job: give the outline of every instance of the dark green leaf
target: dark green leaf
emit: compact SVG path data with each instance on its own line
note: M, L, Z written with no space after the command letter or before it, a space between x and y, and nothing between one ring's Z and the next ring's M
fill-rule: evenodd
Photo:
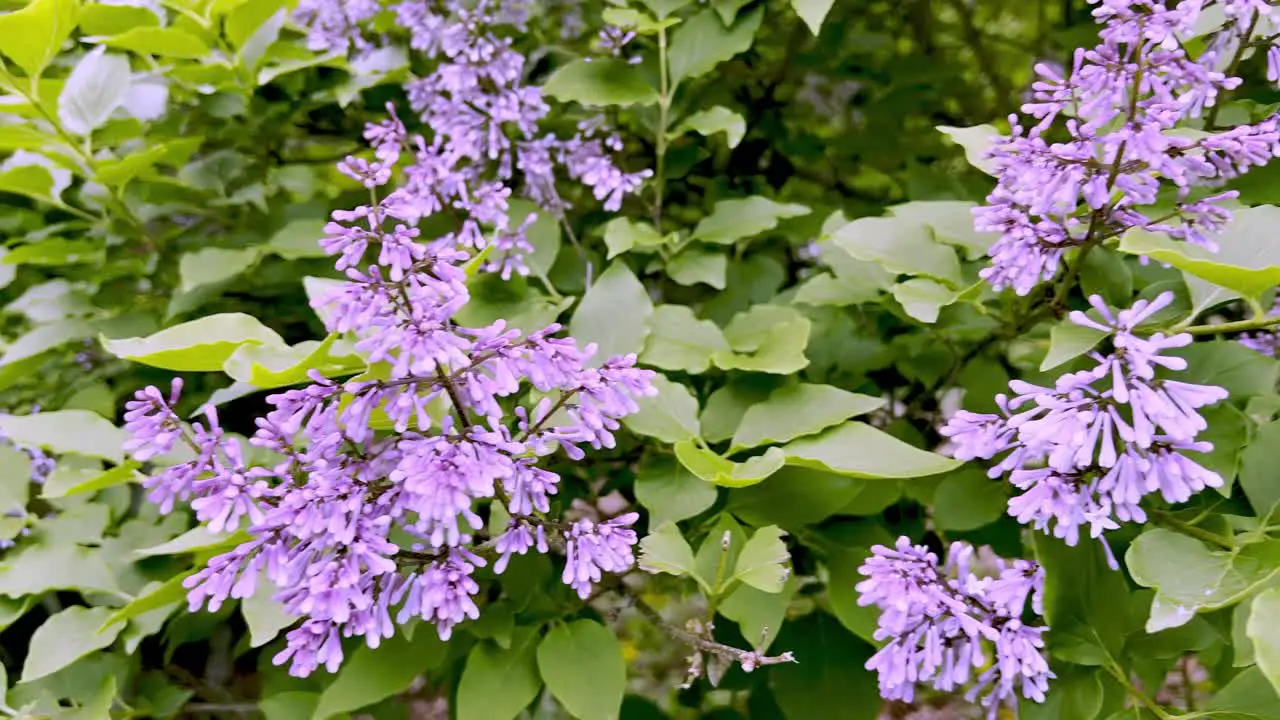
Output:
M594 58L575 61L557 70L547 81L543 88L545 94L563 102L575 102L590 106L624 106L657 102L658 94L645 78L638 67L613 58Z
M731 27L726 29L713 9L708 8L690 18L676 28L672 35L669 50L669 71L672 82L677 85L685 79L696 78L709 72L719 64L750 48L764 15L763 7L739 17Z
M538 646L537 653L538 668L549 690L572 715L583 720L614 720L618 718L626 684L626 670L621 645L610 630L593 620L579 620L554 626Z

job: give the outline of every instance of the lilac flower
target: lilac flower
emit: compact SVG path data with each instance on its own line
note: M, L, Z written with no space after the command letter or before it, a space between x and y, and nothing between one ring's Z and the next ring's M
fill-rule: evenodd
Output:
M576 590L581 599L589 598L593 583L600 581L603 572L619 573L629 569L634 563L633 549L638 540L636 533L628 527L638 519L638 514L633 512L598 524L586 519L578 520L565 535L566 566L562 578L565 583Z
M1251 333L1247 333L1238 338L1239 342L1249 348L1270 357L1280 356L1280 332L1273 330L1264 330ZM1272 308L1268 313L1268 317L1280 316L1280 294L1278 294Z
M1212 237L1231 217L1221 204L1237 196L1233 191L1197 198L1191 194L1196 186L1214 186L1267 162L1280 153L1278 117L1197 138L1178 132L1181 121L1199 117L1216 104L1220 94L1241 84L1217 68L1224 49L1213 45L1195 60L1188 56L1181 41L1192 34L1203 2L1193 0L1170 7L1154 0L1101 0L1092 14L1102 23L1101 44L1090 50L1078 49L1068 70L1041 64L1029 100L1021 108L1026 118L1010 117L1011 135L1001 138L989 153L998 183L985 205L974 210L976 229L1001 234L989 251L992 263L980 274L997 289L1012 287L1020 296L1055 276L1065 251L1124 233L1129 228L1142 228L1215 249ZM1156 217L1148 210L1165 184L1176 194L1175 208ZM1252 18L1260 10L1251 3L1228 3L1231 13ZM1065 141L1048 141L1045 136L1062 128ZM1226 30L1219 39L1235 37Z
M1222 477L1195 462L1189 454L1212 451L1212 444L1195 439L1207 426L1197 410L1227 398L1225 389L1157 377L1157 370L1185 370L1185 360L1161 353L1191 343L1190 335L1139 334L1138 327L1173 301L1172 292L1150 301L1139 301L1132 308L1114 313L1096 296L1089 298L1102 322L1075 311L1068 317L1076 324L1109 333L1113 349L1109 354L1093 353L1094 369L1062 375L1052 387L1041 387L1017 380L1010 382L1013 397L997 396L999 414L956 413L940 431L953 442L953 456L963 460L1000 458L988 473L993 477L1004 475L1022 493L1009 500L1009 515L1075 545L1084 526L1094 539L1126 522L1145 522L1146 514L1139 503L1146 495L1158 492L1165 502L1180 503L1207 487L1221 487Z
M975 549L963 543L953 543L947 565L940 569L937 557L924 546L913 546L908 537L900 537L893 548L877 545L858 572L867 577L856 586L860 605L876 605L881 611L874 638L884 644L865 666L878 672L881 695L886 699L912 702L918 685L928 684L936 690L950 693L967 687L966 698L986 708L989 719L997 716L1001 707L1016 707L1017 695L1042 703L1052 674L1043 652L1045 627L1027 625L1021 620L1028 597L1039 613L1045 575L1037 564L1024 560L1005 561L985 551L982 558L990 574L978 574L971 563Z

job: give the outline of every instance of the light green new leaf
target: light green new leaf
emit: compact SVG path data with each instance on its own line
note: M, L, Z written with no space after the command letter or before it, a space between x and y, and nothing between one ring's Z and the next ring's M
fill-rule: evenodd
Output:
M690 308L684 305L660 305L655 308L652 324L653 332L639 358L641 363L667 370L676 370L696 374L706 372L715 353L729 351L730 347L721 329L711 321L697 319Z
M259 576L254 594L241 600L240 611L250 631L250 647L259 647L273 640L280 631L296 622L299 618L286 610L283 605L273 597L278 589L263 573Z
M761 196L752 196L747 198L724 200L717 202L711 214L699 222L694 231L692 239L710 243L730 245L741 239L750 238L777 227L780 220L809 214L811 210L806 206L790 203L780 203Z
M990 246L998 237L997 233L975 231L972 210L977 204L963 201L912 201L887 208L889 215L927 224L933 231L936 240L962 249L966 259L974 261L985 256Z
M649 8L660 21L665 19L670 15L680 9L690 4L694 0L640 0L642 4Z
M673 443L698 437L698 401L683 384L673 382L659 374L652 383L658 392L655 396L640 397L637 401L640 410L623 418L624 425L634 433L655 438L667 443Z
M38 241L17 246L11 249L4 258L3 263L18 265L58 266L85 263L100 264L105 260L106 252L105 248L100 242L92 240L71 240L59 237L49 237Z
M959 260L953 248L935 241L932 232L928 226L910 219L870 217L858 219L839 228L831 234L835 244L859 260L879 263L891 272L931 277L958 286L962 281Z
M1048 352L1040 366L1040 371L1050 370L1092 350L1100 341L1108 336L1107 332L1079 325L1065 318L1050 330L1050 344Z
M722 106L714 106L688 116L679 126L673 134L677 136L686 132L693 131L705 137L718 133L724 133L727 145L731 149L736 147L746 134L746 122L742 115Z
M536 218L525 228L525 237L534 250L525 256L525 261L534 274L547 275L555 264L563 243L561 224L555 215L540 208L533 202L522 198L516 198L509 201L509 218L513 227L522 227L532 214Z
M134 27L126 32L103 40L103 44L110 47L126 50L139 54L162 56L184 59L199 59L210 55L210 48L203 38L189 31L176 27Z
M725 329L725 336L734 352L718 352L713 355L713 361L717 367L727 370L737 369L784 375L790 375L806 367L809 361L804 353L809 341L812 323L798 311L792 308L758 304L733 317Z
M750 48L763 19L764 11L762 7L737 18L732 27L726 28L713 9L708 8L693 16L673 31L669 51L669 70L672 83L676 85L686 79L699 77L709 72L722 62L726 61Z
M1274 230L1280 222L1280 207L1267 205L1236 210L1232 221L1216 238L1220 249L1215 253L1193 244L1170 239L1167 235L1135 229L1121 237L1120 251L1148 257L1175 267L1216 285L1235 291L1248 298L1255 298L1280 283L1280 238Z
M1280 707L1280 696L1259 668L1247 668L1231 679L1225 686L1218 690L1205 706L1200 717L1224 720L1276 720L1279 716L1275 708Z
M543 87L543 93L562 102L575 102L589 106L628 106L636 104L646 105L657 101L658 93L646 80L639 67L614 58L593 58L576 60L557 70L547 81Z
M1192 306L1188 318L1196 318L1206 311L1240 297L1239 293L1209 282L1189 273L1183 272L1183 279L1187 287Z
M953 304L959 297L959 293L934 280L926 278L913 278L891 286L890 291L909 316L926 324L931 324L937 321L941 308Z
M633 30L640 34L649 35L654 34L663 29L673 27L682 21L678 18L672 18L666 17L656 20L648 14L636 9L619 7L606 7L601 14L602 19L608 24L621 28ZM656 0L652 2L645 2L646 5L688 4L691 0Z
M166 159L175 146L171 144L159 144L117 159L98 160L94 163L95 177L99 182L112 187L123 187L135 178L149 171Z
M290 347L263 345L244 345L235 350L223 365L223 371L235 380L264 389L282 387L306 381L310 370L317 370L325 377L356 373L366 367L365 361L358 356L349 342L340 340L338 335L331 334L322 341L306 341Z
M63 410L23 416L0 414L0 432L17 444L40 448L61 454L68 453L107 460L118 464L123 462L122 447L127 438L125 433L100 415L86 410Z
M634 221L625 217L618 217L607 223L604 227L603 237L608 250L608 260L633 249L650 250L668 242L669 238L658 233L651 224L643 221Z
M81 4L78 0L33 0L25 8L0 15L0 52L24 70L29 77L34 79L40 76L60 50L62 45L71 35L77 25Z
M238 348L246 344L260 344L285 348L283 339L252 316L241 313L222 313L174 326L149 336L102 341L104 348L115 356L158 368L177 371L218 371Z
M659 525L668 521L674 522L698 515L712 506L718 497L716 488L692 474L672 457L650 454L645 457L637 472L634 490L638 502L650 511L650 525Z
M0 595L15 597L39 594L52 590L95 590L118 595L122 594L115 578L103 559L101 550L73 544L38 544L24 546L19 552L6 558L0 565Z
M424 630L415 633L410 641L400 632L385 641L375 650L362 644L343 665L335 678L327 684L311 716L312 720L324 720L371 705L404 691L419 675L440 665L446 657L448 645L439 639L437 632Z
M765 651L776 637L786 618L786 613L797 588L797 584L793 577L789 577L780 592L767 592L747 584L740 585L721 601L716 611L738 624L741 633L756 651Z
M167 542L134 551L134 554L140 557L146 557L181 554L200 551L209 551L213 549L233 547L250 538L246 533L214 533L202 524Z
M994 175L995 167L994 161L987 157L987 153L1000 135L999 131L989 123L965 128L946 126L937 126L937 130L946 136L953 142L963 148L966 159L971 166L989 175Z
M674 522L668 521L653 530L640 543L639 567L647 572L654 573L665 573L677 576L690 576L705 585L705 581L698 577L693 551Z
M141 6L109 5L98 3L92 3L82 8L79 23L79 30L85 35L96 36L117 35L137 26L158 26L161 18L150 9Z
M834 0L790 0L792 7L808 27L814 36L818 36L824 20L834 4Z
M715 485L732 488L742 488L758 484L782 468L786 462L786 455L778 448L769 448L764 454L750 458L740 463L729 460L698 444L691 440L685 440L675 444L674 451L681 464L701 479Z
M865 414L883 406L883 399L851 392L828 385L810 384L796 384L782 387L774 391L766 401L752 405L746 412L733 437L731 452L772 443L783 443L801 436L816 433L856 415Z
M1253 600L1247 626L1247 634L1253 645L1256 664L1280 694L1280 588L1271 588L1261 593Z
M201 286L219 283L229 280L247 271L258 263L262 255L262 249L255 247L231 249L212 247L205 247L182 256L179 263L180 288L182 292L190 292Z
M290 221L274 234L265 246L266 250L286 260L325 257L326 255L320 245L320 240L325 236L324 228L328 221L320 218L303 218Z
M882 290L892 284L892 275L883 287L840 276L834 276L821 272L803 281L798 288L793 299L793 303L814 306L831 306L844 307L874 300L880 296ZM880 266L872 263L864 263L866 267L874 268L878 272L887 274Z
M58 116L65 128L76 135L87 136L105 123L113 111L123 103L131 86L131 73L128 59L124 55L107 54L104 47L100 47L83 56L69 75L58 99Z
M786 534L776 526L767 526L758 529L739 554L732 578L765 592L772 593L780 593L790 574L786 565L790 556L782 537Z
M66 319L36 326L8 345L0 357L0 367L11 365L74 341L92 338L97 330L91 323L80 319Z
M469 653L457 690L456 709L458 720L513 720L536 696L542 685L537 663L538 635L534 628L519 628L513 635L511 648L505 649L489 642L478 642Z
M796 440L783 447L788 464L816 468L854 477L907 479L940 474L960 466L958 461L919 449L861 422L849 422L817 435Z
M570 325L572 334L581 344L594 343L598 346L596 357L604 358L631 353L640 353L651 330L650 321L654 311L653 303L644 287L624 262L615 261L586 292L574 313Z
M187 595L187 589L183 584L186 579L195 573L195 569L174 576L158 586L133 599L129 603L115 611L103 620L100 628L105 629L112 625L121 625L127 621L185 599Z
M574 717L583 720L617 720L626 687L626 668L621 645L614 633L596 621L583 619L554 626L538 646L537 655L538 668L549 690Z
M38 150L56 146L59 142L58 137L42 132L37 128L16 124L11 125L0 125L0 151L27 150Z
M52 194L54 183L54 179L48 168L35 164L17 166L5 171L0 171L0 192L6 192L25 196L45 203L57 203Z
M53 482L55 476L51 476L45 484L42 490L41 496L48 499L66 497L88 492L93 492L107 488L135 481L138 476L137 469L140 465L135 461L129 460L124 463L116 466L106 471L84 480L63 486Z
M118 625L103 628L104 621L111 613L110 608L71 606L48 618L32 635L27 656L22 671L21 682L29 682L49 675L69 665L86 654L110 646L123 628Z
M668 262L666 268L668 275L673 282L685 286L692 286L702 283L718 290L725 290L728 260L726 253L704 247L694 246L682 251Z

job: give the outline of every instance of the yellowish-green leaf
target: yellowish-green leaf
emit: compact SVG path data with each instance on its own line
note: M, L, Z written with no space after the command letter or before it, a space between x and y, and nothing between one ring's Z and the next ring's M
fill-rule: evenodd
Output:
M815 433L855 416L870 412L883 406L883 399L851 392L827 385L801 383L785 386L774 391L766 401L752 405L746 412L733 438L732 451L774 443L783 443L801 436Z
M849 422L816 435L795 440L782 448L786 455L788 464L816 468L854 477L907 479L939 474L957 468L960 463L953 459L919 449L861 422Z
M177 371L218 371L235 351L243 345L250 344L285 347L283 338L251 316L240 313L224 313L206 317L171 327L149 336L102 341L104 348L115 356L158 368Z

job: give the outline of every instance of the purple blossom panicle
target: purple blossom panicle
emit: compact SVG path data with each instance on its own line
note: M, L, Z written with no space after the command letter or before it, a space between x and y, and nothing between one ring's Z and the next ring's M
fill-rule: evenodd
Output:
M986 708L988 718L995 718L1002 707L1016 708L1017 696L1043 703L1052 674L1043 651L1045 626L1029 625L1022 620L1028 598L1035 613L1042 613L1044 572L1036 563L1024 560L1004 561L985 549L978 554L967 543L953 543L946 566L939 567L938 558L924 546L913 545L908 537L900 537L893 548L878 545L858 571L867 578L856 585L860 606L876 605L881 611L874 637L885 645L867 662L866 668L877 671L882 698L912 703L918 686L927 685L940 692L966 691L966 698Z
M432 241L432 247L457 247L469 252L493 246L481 269L508 277L530 273L525 258L534 250L524 234L535 217L511 219L509 200L517 191L559 219L570 206L557 189L558 176L585 184L606 210L618 210L624 197L639 190L652 171L625 172L614 163L613 154L623 150L620 136L605 129L599 120L585 121L568 139L540 131L539 124L550 109L539 87L525 85L526 60L499 31L506 26L521 29L528 18L529 0L486 0L476 3L436 0L403 0L387 6L408 38L409 47L432 62L432 73L408 79L405 86L410 106L428 134L410 133L391 107L389 120L368 126L366 137L374 147L376 160L349 158L340 165L341 171L370 188L385 184L402 158L404 181L388 196L383 212L412 228L423 218L444 211L461 215L459 230ZM311 0L300 5L294 17L308 28L311 47L319 50L368 52L372 46L359 27L381 7L377 0L343 3L330 0ZM622 35L612 39L619 50L629 38Z
M1191 335L1139 334L1136 328L1174 300L1171 292L1150 301L1139 301L1131 308L1114 314L1097 295L1089 301L1103 319L1099 322L1076 310L1069 317L1074 324L1109 333L1112 351L1090 354L1097 367L1061 376L1051 388L1016 380L1009 383L1013 396L997 395L998 415L959 411L940 431L951 442L953 455L961 460L1002 458L988 472L993 478L1005 475L1022 492L1009 501L1009 514L1074 546L1084 525L1093 539L1125 522L1145 522L1147 516L1139 502L1148 494L1157 493L1167 502L1179 504L1206 487L1221 487L1223 478L1195 462L1190 454L1212 451L1212 444L1195 439L1208 426L1197 410L1224 400L1228 393L1221 388L1156 377L1157 370L1179 371L1186 369L1186 361L1162 352L1191 344Z
M180 383L166 397L153 387L142 389L127 406L128 449L137 459L155 458L184 438L194 457L155 472L143 484L164 513L185 502L214 533L246 526L252 539L217 557L184 582L192 609L250 596L264 577L287 612L301 618L275 662L290 662L293 675L306 675L322 665L332 671L342 663L341 637L360 636L373 648L413 617L434 624L442 639L480 612L475 571L496 557L495 572L503 572L512 555L549 551L549 534L566 550L564 581L585 598L604 573L623 572L633 564L635 512L601 522L564 523L548 515L561 478L538 463L558 450L576 461L590 448L613 448L620 418L638 410L636 397L655 394L652 371L635 368L635 355L613 357L594 367L588 363L597 348L557 336L558 324L526 335L500 320L481 328L460 327L452 318L469 300L464 264L488 244L487 230L505 234L507 186L456 170L459 148L446 139L410 138L394 116L367 131L377 161L347 160L339 168L368 187L374 199L368 205L334 212L321 245L347 280L313 301L330 332L346 335L369 364L368 373L342 382L310 372L310 384L267 396L271 410L257 420L251 443L277 459L262 466L250 465L240 441L224 432L211 405L189 426L174 414ZM432 240L420 238L417 221L448 206L468 216L459 232ZM483 505L496 503L511 517L504 533L484 539ZM478 117L476 129L492 158L517 151L494 136L497 127ZM382 194L402 148L414 148L418 164L406 169L401 186ZM469 63L488 50L458 47ZM435 104L450 89L444 86L423 96Z
M1194 59L1188 56L1182 41L1191 37L1206 1L1194 0L1166 3L1160 0L1095 0L1094 18L1104 25L1098 47L1077 50L1069 70L1041 64L1022 118L1011 116L1011 135L999 139L989 154L998 183L984 205L974 210L976 229L1000 234L990 249L991 265L980 274L997 289L1012 287L1019 296L1055 276L1065 251L1140 227L1216 250L1212 238L1232 217L1223 204L1237 195L1232 191L1200 196L1192 193L1197 186L1214 187L1280 154L1280 120L1274 115L1254 125L1242 125L1220 132L1182 132L1180 122L1205 115L1223 92L1236 88L1241 81L1222 72L1244 28L1250 28L1260 12L1269 24L1280 19L1264 2L1225 2L1231 22L1213 37L1207 50ZM1150 212L1161 189L1175 189L1177 199L1171 211Z

